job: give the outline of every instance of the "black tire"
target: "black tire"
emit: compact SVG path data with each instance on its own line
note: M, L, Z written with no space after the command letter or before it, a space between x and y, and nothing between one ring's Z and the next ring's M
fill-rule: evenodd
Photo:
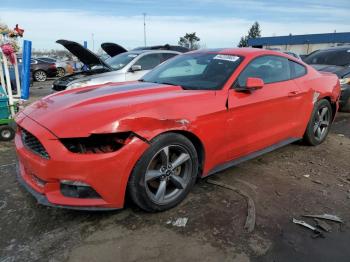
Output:
M329 132L332 121L333 111L332 113L332 108L328 100L322 99L315 104L311 117L304 135L303 140L307 145L315 146L323 143L327 136ZM324 117L325 118L321 117L323 112L326 112Z
M64 68L60 67L58 67L57 70L57 75L56 73L57 77L61 77L65 76L66 72Z
M344 112L350 112L350 98L349 96L347 103L340 107L339 111Z
M15 132L10 126L4 125L5 126L0 126L0 141L11 141L15 136Z
M42 82L46 81L47 79L47 73L43 70L38 70L34 72L33 76L35 81Z
M128 193L134 203L142 209L149 212L155 212L169 209L177 205L185 198L196 181L198 170L198 157L196 149L190 141L182 135L174 133L166 133L159 136L152 140L150 146L137 162L129 179L128 186ZM168 162L170 167L183 155L188 155L189 158L175 169L173 169L172 175L166 175L149 180L151 182L146 182L146 172L151 171L149 166L158 161L163 166L163 155L168 155ZM163 203L156 201L152 196L153 194L150 190L151 185L147 183L158 183L158 189L155 189L154 196L157 197L161 187L161 183L164 183L164 179L166 185L165 194L162 199ZM174 177L180 177L182 181L187 181L181 186L174 182ZM158 163L152 169L163 174L168 173L164 169L161 173L162 168L158 169ZM165 148L168 148L168 154L162 154ZM182 150L186 153L176 153L176 150ZM173 194L167 201L166 197ZM180 173L176 173L180 167ZM168 185L172 190L168 190Z

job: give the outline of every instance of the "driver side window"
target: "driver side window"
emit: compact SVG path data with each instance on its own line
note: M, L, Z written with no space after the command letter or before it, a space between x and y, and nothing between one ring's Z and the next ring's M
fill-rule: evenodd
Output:
M262 79L266 84L271 83L285 81L291 79L289 60L285 58L277 56L264 56L257 58L250 63L243 71L240 75L238 79L238 83L239 87L245 87L247 78L251 77L258 78Z

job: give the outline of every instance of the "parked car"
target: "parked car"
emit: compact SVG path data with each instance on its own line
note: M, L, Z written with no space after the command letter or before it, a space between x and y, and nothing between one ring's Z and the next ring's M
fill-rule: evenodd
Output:
M66 74L67 70L67 66L68 66L67 62L63 61L60 61L56 59L49 57L36 57L35 59L39 61L42 61L48 63L54 63L56 65L57 71L57 75L58 77L62 77Z
M201 50L177 56L154 69L138 81L94 86L60 92L39 100L17 115L16 121L18 126L15 142L19 161L19 180L37 199L41 204L76 209L118 209L123 207L127 193L140 208L149 211L161 211L175 206L185 198L198 177L204 177L298 140L303 140L310 145L319 145L325 140L338 107L340 85L336 75L321 73L297 59L279 52L248 48L230 49Z
M326 72L330 72L336 74L339 78L341 85L340 109L342 111L350 112L350 46L342 46L340 47L335 47L317 51L312 53L306 59L305 57L305 62L311 65L316 69L320 71Z
M283 53L290 55L300 60L302 60L300 56L297 54L293 52L289 51L283 51Z
M42 61L35 59L31 59L31 70L33 73L33 77L35 81L42 82L46 81L48 77L54 77L57 75L57 71L56 64L54 63L50 63Z
M93 85L98 85L113 82L121 82L137 80L139 79L149 71L166 60L181 53L177 51L165 50L136 50L127 52L126 49L121 48L119 45L108 43L102 44L101 46L111 57L104 61L98 56L89 50L77 43L65 40L59 40L58 43L60 43L70 51L74 55L80 59L88 68L88 70L66 76L56 80L53 84L53 90L59 91Z

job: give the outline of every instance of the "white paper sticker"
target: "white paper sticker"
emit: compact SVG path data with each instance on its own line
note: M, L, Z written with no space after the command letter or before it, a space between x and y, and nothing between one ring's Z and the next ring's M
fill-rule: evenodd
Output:
M230 55L225 55L220 54L216 55L213 59L217 59L222 60L234 62L240 59L239 58L238 56Z

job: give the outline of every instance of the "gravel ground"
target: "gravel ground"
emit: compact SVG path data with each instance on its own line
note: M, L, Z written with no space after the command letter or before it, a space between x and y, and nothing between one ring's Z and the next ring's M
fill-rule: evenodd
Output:
M350 233L348 224L327 223L332 227L332 232L324 234L326 238L312 238L313 232L292 223L293 218L300 219L302 214L336 214L346 221L350 221L350 114L339 114L327 141L318 147L309 147L296 143L283 148L215 175L210 178L235 187L251 196L256 208L256 225L254 231L249 233L244 230L247 208L246 200L236 192L210 184L205 180L199 181L184 202L172 210L155 214L144 213L132 204L127 204L125 209L113 212L85 212L71 211L40 206L16 181L14 164L16 160L13 143L0 143L0 262L21 261L192 261L349 261L350 253L349 245ZM31 91L31 101L50 93L51 81L44 84L35 84ZM186 227L178 227L172 224L179 218L188 218ZM313 219L303 218L312 225Z

